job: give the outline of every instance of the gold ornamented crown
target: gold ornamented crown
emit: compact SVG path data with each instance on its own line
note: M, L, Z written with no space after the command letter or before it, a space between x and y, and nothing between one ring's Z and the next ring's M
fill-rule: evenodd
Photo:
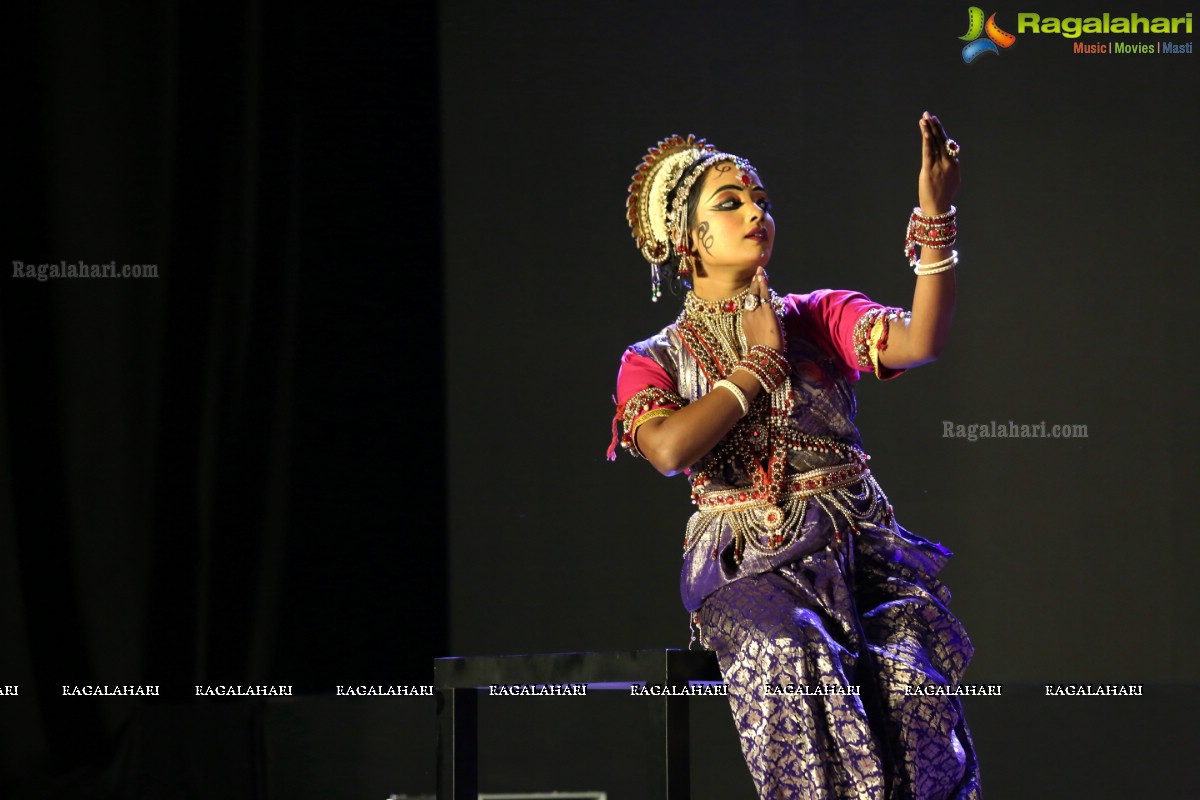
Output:
M667 199L685 173L699 161L718 152L714 146L690 134L686 137L675 135L662 140L645 155L633 174L627 201L627 218L638 247L646 259L653 265L665 263L674 255L676 235Z
M708 165L726 161L734 163L741 171L742 181L749 182L748 173L756 170L743 158L717 150L714 146L690 134L686 137L675 135L662 140L645 155L632 177L627 202L627 218L639 249L651 266L651 298L656 301L661 295L661 267L674 256L680 256L680 277L687 273L688 235L687 206L691 190Z

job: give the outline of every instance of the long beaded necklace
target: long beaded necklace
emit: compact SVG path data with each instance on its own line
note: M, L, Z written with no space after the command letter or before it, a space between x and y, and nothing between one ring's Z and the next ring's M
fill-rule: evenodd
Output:
M794 404L790 378L785 378L768 396L760 395L752 404L750 411L719 447L728 456L741 462L752 479L751 496L766 503L760 517L767 529L776 530L783 524L783 513L777 506L783 495L788 439L788 420ZM704 301L689 291L677 324L682 338L711 385L731 373L748 350L742 319L748 288L733 297L715 301ZM697 499L710 479L702 471L693 479L693 499ZM782 334L783 300L771 291L770 302L780 323Z
M714 453L721 464L731 459L741 463L751 480L751 486L738 495L741 501L759 502L754 514L758 524L768 535L770 548L785 547L784 526L797 527L796 513L786 513L781 506L787 493L788 452L792 447L839 453L849 461L863 459L860 451L830 437L807 434L789 425L794 403L790 376L786 377L769 395L761 394L752 402L750 412L733 428ZM676 325L682 340L711 385L731 373L748 350L742 320L748 288L733 297L715 301L704 301L689 291ZM711 479L706 469L698 469L693 473L692 494L697 505L704 507L703 495ZM782 299L772 291L770 300L784 336L783 348L786 353L786 331L782 325L784 308ZM735 557L740 559L747 543L744 525L735 524Z

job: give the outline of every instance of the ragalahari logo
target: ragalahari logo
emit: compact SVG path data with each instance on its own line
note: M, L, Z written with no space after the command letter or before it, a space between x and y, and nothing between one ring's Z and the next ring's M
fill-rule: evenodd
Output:
M982 54L989 52L998 55L1001 48L1007 49L1017 41L1015 36L1003 30L995 23L995 12L984 22L984 13L981 8L972 6L968 10L969 29L967 33L959 38L970 43L963 48L962 55L964 62L969 63ZM985 33L988 38L980 38Z

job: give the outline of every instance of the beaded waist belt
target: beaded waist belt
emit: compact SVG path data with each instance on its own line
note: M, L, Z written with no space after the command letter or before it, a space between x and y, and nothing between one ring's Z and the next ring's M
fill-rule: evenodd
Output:
M768 505L776 505L788 499L798 500L817 496L854 483L869 475L869 469L861 462L822 467L786 478L783 485L783 494L779 497L772 497L768 492L758 489L742 488L714 491L703 494L696 500L700 512L728 512Z

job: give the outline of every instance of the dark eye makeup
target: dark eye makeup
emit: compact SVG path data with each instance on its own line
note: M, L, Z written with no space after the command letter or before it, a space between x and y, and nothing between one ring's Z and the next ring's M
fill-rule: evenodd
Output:
M735 210L743 205L741 198L731 197L721 201L715 206L719 210L728 211ZM774 207L769 199L763 197L755 200L760 207L769 212Z

